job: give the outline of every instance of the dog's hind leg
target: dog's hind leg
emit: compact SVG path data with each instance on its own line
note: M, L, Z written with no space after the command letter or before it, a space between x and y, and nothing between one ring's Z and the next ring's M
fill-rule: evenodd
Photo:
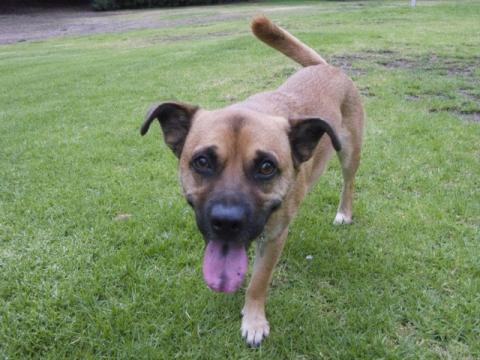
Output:
M343 187L337 213L333 222L335 224L350 224L352 221L352 206L353 200L355 175L359 166L362 140L363 134L363 111L360 104L356 110L344 116L344 132L341 136L342 148L338 155L341 165L343 180ZM358 126L353 126L355 124Z
M334 220L334 224L350 224L352 221L352 208L354 188L354 182L355 174L358 168L360 157L358 152L350 151L352 150L345 146L339 153L342 170L343 180L343 187L341 195L340 203Z

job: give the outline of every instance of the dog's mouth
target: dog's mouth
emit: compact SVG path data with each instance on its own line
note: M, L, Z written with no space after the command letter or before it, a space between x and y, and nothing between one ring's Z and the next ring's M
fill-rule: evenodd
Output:
M244 279L248 266L248 258L245 244L241 242L227 242L215 240L211 240L206 245L203 263L203 277L208 287L215 291L229 293L235 292L241 285Z
M229 198L222 198L221 201L209 201L206 205L194 207L198 227L202 234L206 243L203 261L203 278L209 288L217 292L232 293L239 289L243 282L248 268L248 261L247 250L251 244L263 231L271 213L278 209L279 201L275 201L264 209L256 209L249 202L234 201Z

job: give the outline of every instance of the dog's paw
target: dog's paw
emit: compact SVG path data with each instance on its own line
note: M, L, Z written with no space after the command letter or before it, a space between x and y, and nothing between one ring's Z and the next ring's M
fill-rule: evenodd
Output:
M264 315L256 314L255 316L254 314L250 315L242 311L243 315L241 330L242 336L246 341L248 345L254 347L258 347L264 338L268 336L270 331L268 322Z
M347 224L351 224L352 223L352 219L351 216L349 217L346 215L340 212L339 211L336 215L334 220L333 223L335 225Z

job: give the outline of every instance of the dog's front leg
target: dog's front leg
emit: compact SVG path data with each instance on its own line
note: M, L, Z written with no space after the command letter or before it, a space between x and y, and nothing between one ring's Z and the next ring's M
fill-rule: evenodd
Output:
M241 328L242 335L250 346L258 346L261 342L269 333L269 325L265 315L265 303L268 289L274 268L282 252L285 240L288 232L288 227L281 235L274 239L263 242L257 242L252 277L246 293L245 304L242 311L243 318Z

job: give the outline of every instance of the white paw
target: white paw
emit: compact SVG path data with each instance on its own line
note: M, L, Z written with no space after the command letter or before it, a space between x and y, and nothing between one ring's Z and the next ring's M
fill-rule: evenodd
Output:
M333 222L334 225L347 224L351 224L352 221L351 217L348 217L344 214L340 212L338 212L335 217L334 221Z
M249 316L248 314L244 314L242 321L241 329L242 337L246 340L247 344L253 347L258 347L264 338L269 335L269 325L264 315L259 315Z

